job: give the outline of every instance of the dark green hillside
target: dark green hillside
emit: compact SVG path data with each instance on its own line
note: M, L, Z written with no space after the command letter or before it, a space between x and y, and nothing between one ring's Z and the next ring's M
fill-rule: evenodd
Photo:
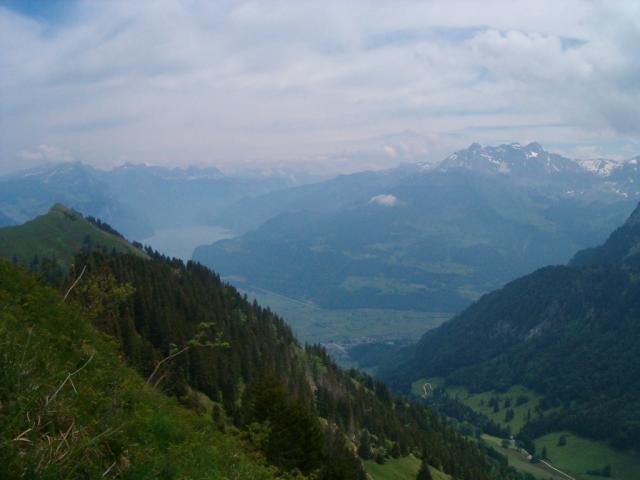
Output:
M130 479L185 478L216 479L241 478L249 480L275 478L275 472L259 454L251 452L235 432L220 433L211 418L180 407L178 403L146 385L140 376L122 362L112 341L98 332L76 307L64 303L58 293L40 285L34 278L0 258L0 477L7 480L20 478L43 479L115 478Z
M602 245L598 247L584 250L578 253L571 262L572 266L602 265L612 265L632 267L636 268L640 266L640 208L636 208L625 224L613 232L607 241Z
M122 253L131 253L141 256L145 256L140 250L134 247L125 240L84 219L82 215L60 204L55 204L48 213L18 226L5 227L0 229L0 256L14 260L24 265L30 265L36 256L40 259L52 259L65 267L69 266L72 262L75 254L84 248L95 248Z
M545 401L521 434L523 438L534 438L553 431L567 429L592 438L608 440L618 447L637 449L640 445L640 361L640 277L633 254L638 247L638 208L622 229L617 230L603 246L591 251L585 267L577 260L571 267L548 267L510 283L502 289L487 295L461 314L437 329L427 332L416 347L413 358L386 378L399 378L399 384L423 377L443 376L449 385L463 385L476 392L492 390L504 391L513 385L522 384L544 395ZM576 259L586 258L586 254L577 254Z

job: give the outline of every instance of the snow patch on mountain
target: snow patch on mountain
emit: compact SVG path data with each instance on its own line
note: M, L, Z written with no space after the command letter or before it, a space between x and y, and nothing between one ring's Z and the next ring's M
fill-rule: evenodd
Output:
M607 177L611 175L613 171L624 165L622 163L607 159L582 159L575 161L586 170L591 172L599 176L603 177ZM628 162L631 163L632 160Z

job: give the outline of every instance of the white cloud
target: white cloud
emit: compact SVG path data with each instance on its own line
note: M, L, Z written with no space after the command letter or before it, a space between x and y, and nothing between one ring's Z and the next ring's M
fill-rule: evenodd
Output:
M485 143L537 140L547 144L639 144L640 129L640 52L640 2L531 1L387 2L211 2L200 0L137 2L115 1L103 2L78 1L64 20L49 24L0 8L0 162L13 162L35 143L69 146L79 159L109 165L122 156L151 163L284 164L321 158L332 160L339 169L341 160L371 155L371 164L388 165L401 161L433 159L474 141Z
M388 194L382 194L374 196L370 199L369 203L381 205L381 206L392 207L399 205L399 200L394 195Z
M34 149L21 151L18 156L21 160L25 160L29 163L38 162L66 162L72 160L73 157L69 151L59 147L51 145L43 144Z

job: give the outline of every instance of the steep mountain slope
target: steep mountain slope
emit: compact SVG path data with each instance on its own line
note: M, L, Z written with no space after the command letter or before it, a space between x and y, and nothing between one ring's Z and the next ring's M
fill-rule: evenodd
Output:
M601 246L581 251L573 258L570 264L573 266L606 265L611 265L633 267L640 267L640 208L636 209L623 226L614 231L607 241Z
M363 458L396 456L428 452L427 461L460 479L516 478L515 474L504 466L489 460L474 444L453 431L431 410L392 396L383 384L354 371L348 373L338 369L321 347L301 347L282 320L254 303L250 304L233 288L221 282L217 276L201 265L167 259L147 249L147 256L104 252L92 245L84 245L74 260L75 272L86 265L86 272L68 297L93 325L116 340L125 359L155 388L169 393L194 410L207 411L218 427L227 430L237 426L250 447L260 452L273 467L292 474L298 471L316 478L365 478L361 463L352 452L357 447ZM63 291L67 291L75 278L74 273L62 283ZM63 215L54 219L61 224L75 221Z
M451 156L438 166L350 176L295 190L286 204L287 192L279 192L255 200L250 204L273 212L275 203L286 211L242 236L195 249L193 258L215 269L239 286L261 288L298 299L310 300L325 308L359 308L370 307L430 311L457 312L486 292L499 287L510 280L547 264L566 263L575 251L601 241L633 209L632 202L625 197L595 186L601 180L573 161L544 151L538 144L483 147L476 144ZM242 213L249 208L246 200Z
M236 433L221 433L209 416L196 413L178 405L176 401L147 386L142 378L123 363L112 342L99 333L76 308L64 303L58 293L41 285L32 277L0 258L0 406L0 475L3 479L34 478L48 479L71 478L125 478L134 479L182 478L223 479L229 478L260 479L276 478L276 471L266 465L266 461L244 444Z
M487 295L452 320L425 334L416 347L412 360L382 377L393 379L396 385L406 385L417 378L438 376L445 377L448 383L467 386L473 391L502 390L516 384L522 384L545 396L546 411L525 426L521 434L525 438L533 438L548 432L566 429L594 438L605 439L620 447L637 449L640 445L640 371L638 339L640 335L640 286L636 253L640 247L640 206L623 226L614 232L603 246L577 254L570 266L547 267L508 284L503 288Z
M28 265L35 260L42 259L53 259L66 268L70 265L76 253L84 247L88 247L145 256L142 251L134 247L125 240L102 229L96 224L84 219L82 215L60 204L57 204L50 208L49 212L19 226L8 227L0 229L0 256L6 257L24 265Z

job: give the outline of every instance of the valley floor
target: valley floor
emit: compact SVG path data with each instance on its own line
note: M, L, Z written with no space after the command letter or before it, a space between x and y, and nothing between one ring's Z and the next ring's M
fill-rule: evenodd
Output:
M377 309L324 309L310 302L301 301L262 289L252 288L241 290L251 299L255 299L262 305L267 306L284 319L292 328L297 337L303 342L323 344L343 365L350 365L347 348L364 343L391 341L405 343L414 343L428 330L435 328L450 318L452 314L444 312L432 312Z
M529 473L542 480L572 480L604 480L602 475L591 475L586 472L602 469L606 465L611 465L611 477L605 477L614 480L635 480L640 478L640 456L613 448L603 442L593 440L579 436L567 431L557 431L538 438L534 442L537 453L546 451L546 460L531 464L527 454L516 448L512 440L483 434L482 439L508 458L509 464L520 471ZM497 423L504 428L509 427L513 434L517 433L526 422L528 413L534 411L542 397L533 391L517 384L505 392L490 391L473 394L463 387L444 387L448 395ZM436 388L443 388L443 380L439 378L417 380L412 386L412 394L417 397L425 398ZM501 406L507 398L512 400L513 419L506 421L506 408L494 409L492 399L497 399ZM560 442L560 437L564 437L564 442Z

